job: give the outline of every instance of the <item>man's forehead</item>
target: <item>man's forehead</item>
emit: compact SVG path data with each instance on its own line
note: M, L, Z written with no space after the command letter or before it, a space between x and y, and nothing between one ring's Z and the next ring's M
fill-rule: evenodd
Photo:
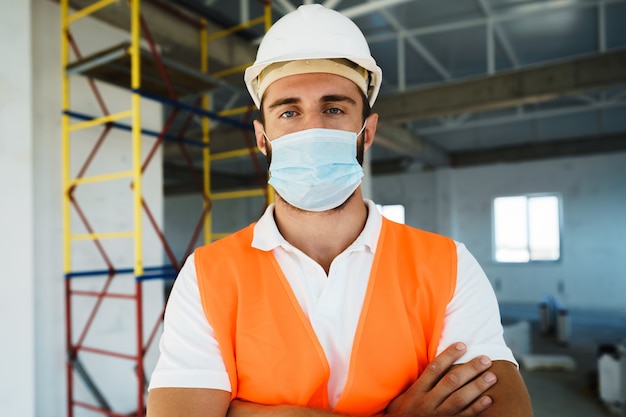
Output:
M337 101L348 101L356 104L360 95L360 91L357 85L350 80L335 74L319 73L311 73L309 74L299 74L286 77L276 81L269 86L267 90L263 101L269 105L278 102L284 102L287 104L311 100L320 102Z

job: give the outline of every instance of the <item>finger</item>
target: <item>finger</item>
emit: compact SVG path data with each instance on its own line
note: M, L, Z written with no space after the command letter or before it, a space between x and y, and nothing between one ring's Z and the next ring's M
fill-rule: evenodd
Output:
M457 415L461 417L474 417L480 415L484 411L493 405L493 401L491 397L487 396L483 396L478 400L473 403L466 409Z
M466 363L456 365L442 377L438 383L436 388L444 389L451 392L456 390L473 380L490 368L493 362L484 354L473 359Z
M431 391L437 398L441 398L440 406L445 404L458 412L466 407L478 398L489 386L482 382L493 382L491 381L483 381L486 375L482 375L492 364L491 360L487 357L483 355L473 359L466 363L455 366L445 374ZM470 382L470 389L463 391L460 390ZM467 395L458 395L457 391L463 392Z
M412 390L416 390L422 392L430 391L446 373L456 360L463 356L466 351L466 346L462 343L455 343L447 348L432 361L424 370L412 388Z
M486 391L494 385L497 381L496 375L491 372L485 372L478 377L466 383L460 388L456 390L446 398L444 402L438 407L438 411L447 415L454 415L466 409L466 415L475 415L478 410L482 410L486 407L490 405L491 398L485 396Z

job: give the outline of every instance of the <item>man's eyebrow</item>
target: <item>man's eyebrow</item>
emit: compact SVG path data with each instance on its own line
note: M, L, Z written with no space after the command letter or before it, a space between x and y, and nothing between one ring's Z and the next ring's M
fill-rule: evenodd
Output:
M352 104L356 104L356 101L352 97L344 95L336 94L331 94L320 97L320 102L348 102ZM283 105L287 105L300 103L300 99L296 97L286 97L277 100L268 105L268 110L271 110L275 108Z
M292 104L296 104L300 102L300 99L295 97L289 97L285 98L279 99L275 101L268 105L268 110L271 110L279 106L284 105Z
M356 104L356 102L352 97L344 95L324 95L320 100L320 101L325 102L348 102L352 104Z

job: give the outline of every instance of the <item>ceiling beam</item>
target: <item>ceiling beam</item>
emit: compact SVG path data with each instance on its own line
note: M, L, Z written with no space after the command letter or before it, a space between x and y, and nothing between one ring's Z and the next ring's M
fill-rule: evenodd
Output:
M415 0L380 0L376 1L372 1L365 4L361 4L340 10L338 11L350 19L354 19L367 14L379 11L384 8L395 6Z
M281 5L286 14L287 13L292 12L296 10L296 7L288 0L275 0L275 3ZM276 7L273 3L273 7L276 8Z
M603 89L626 83L626 50L546 65L499 73L494 75L440 85L382 96L378 99L374 110L380 115L380 120L386 123L396 123L414 120L428 119L472 112L480 112L545 101L559 97L577 94L582 92Z
M566 140L555 140L547 142L534 143L479 150L454 152L450 154L451 166L456 168L470 166L499 163L507 163L541 159L549 159L556 158L620 152L626 152L626 137L623 133L616 135L609 135Z
M375 137L375 143L381 146L401 154L409 156L416 161L418 161L430 166L450 166L450 159L446 151L434 144L417 136L403 127L383 123L379 123Z
M490 117L485 117L469 120L462 120L457 123L448 123L437 126L418 128L417 129L419 135L428 136L456 131L489 127L519 122L534 121L564 116L569 116L586 113L612 109L622 109L626 110L626 101L622 101L618 98L599 102L589 102L589 104L583 104L572 106L563 106L556 108L527 111L527 109L518 107L515 113Z
M343 0L327 0L323 3L324 7L333 9Z

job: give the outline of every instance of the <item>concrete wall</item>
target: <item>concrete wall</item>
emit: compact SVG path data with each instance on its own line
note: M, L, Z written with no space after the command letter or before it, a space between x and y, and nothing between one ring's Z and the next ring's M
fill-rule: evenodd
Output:
M33 87L31 47L31 2L3 2L0 6L0 53L4 62L0 67L0 161L0 258L2 264L1 278L3 289L0 293L0 333L3 341L0 350L0 367L3 376L0 380L0 414L8 416L35 416L35 352L36 346L35 323L35 245L33 237L34 221L34 192L33 163L35 143L32 126L33 118Z
M500 301L504 303L537 303L547 294L557 296L569 308L626 310L626 261L623 242L626 224L626 153L496 165L422 173L411 173L396 177L375 177L373 183L375 200L382 204L405 204L407 212L407 223L425 229L445 234L465 243L481 264L492 282ZM492 261L492 247L491 204L494 197L502 195L533 193L554 192L561 194L563 207L562 260L556 263L523 265L497 264Z
M0 237L3 287L0 297L1 331L4 341L1 348L0 416L67 416L66 400L63 248L62 244L61 123L60 11L57 3L46 0L34 0L25 2L0 2L0 50L4 59L0 69L0 189L1 196ZM130 207L130 179L106 184L81 185L74 194L96 231L132 230L132 211ZM126 300L106 300L85 341L85 345L134 354L134 303ZM97 358L92 354L84 354L81 359L115 410L130 412L135 409L135 377L132 363L126 360ZM130 167L130 135L117 131L108 138L86 175L124 170ZM122 32L85 18L72 26L83 55L114 44L127 36ZM157 222L162 223L162 180L161 155L159 151L144 177L144 196ZM78 242L72 248L72 270L102 269L105 264L91 242ZM163 301L160 281L144 284L144 306L145 330L157 323ZM72 81L72 110L100 116L96 102L84 79L75 76ZM75 175L102 128L94 128L88 133L72 134L72 171ZM132 267L134 254L131 241L104 241L109 257L116 268ZM162 265L161 245L144 216L144 264ZM104 98L111 112L130 109L130 95L126 91L101 85ZM152 102L142 102L143 127L158 130L161 124L161 106ZM78 297L73 305L75 333L85 323L94 303L93 299ZM103 279L98 277L73 281L78 289L102 290ZM112 286L115 291L131 293L134 289L133 276L127 276ZM78 398L94 404L93 398L80 380L75 379ZM155 139L146 137L142 139L143 154L147 153ZM72 214L73 233L80 233L85 229ZM150 370L156 359L156 349L149 350L147 365ZM85 410L76 409L76 416L95 415Z

